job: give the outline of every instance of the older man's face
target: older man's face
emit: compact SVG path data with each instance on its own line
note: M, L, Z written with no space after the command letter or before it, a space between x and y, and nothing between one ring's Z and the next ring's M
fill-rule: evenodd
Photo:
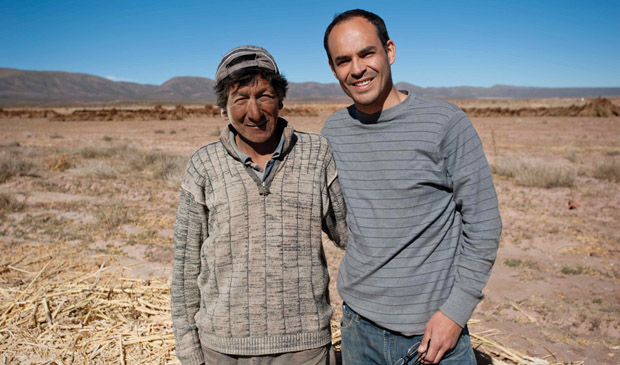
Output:
M239 138L236 142L242 151L247 148L251 148L255 151L263 151L272 147L275 149L279 141L275 133L276 129L279 112L282 106L270 82L258 76L255 80L249 84L243 86L235 85L228 90L228 99L226 108L227 114L227 118L238 133Z

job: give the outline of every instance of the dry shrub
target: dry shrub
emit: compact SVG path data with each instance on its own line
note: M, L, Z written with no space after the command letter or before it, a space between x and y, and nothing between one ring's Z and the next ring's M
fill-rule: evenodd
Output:
M15 147L19 147L22 145L17 141L1 141L0 144L0 148L8 148Z
M183 157L158 151L141 151L126 145L108 147L94 146L85 147L78 150L75 153L85 159L95 159L95 161L90 161L81 167L81 175L102 178L117 178L122 175L137 177L141 178L140 174L149 179L155 179L181 181L187 160ZM115 161L109 163L99 159L109 159Z
M146 152L138 151L128 156L127 162L129 168L133 171L145 173L150 179L173 180L181 180L187 160L179 156L156 151L150 151Z
M618 182L620 182L620 162L615 159L609 159L602 162L597 163L594 168L593 175L596 179L608 180Z
M37 176L37 169L35 165L31 162L23 158L22 154L16 153L9 153L0 155L0 183L3 183L11 178L15 176Z
M115 153L115 148L111 147L87 146L77 149L76 154L83 158L88 159L105 158L112 157Z
M94 213L99 225L108 230L115 229L128 222L129 217L129 213L128 208L121 202L116 201L109 204L97 206Z
M560 187L570 187L574 185L576 177L576 173L574 170L534 163L529 163L521 160L510 158L504 158L491 165L491 169L492 173L500 176L504 176L512 180L518 185L529 187L549 188Z
M68 157L66 153L59 155L55 151L54 154L51 158L47 160L47 165L51 170L56 171L64 171L70 167L70 162L68 161Z
M19 201L15 199L14 195L6 192L0 192L0 216L3 216L8 213L16 212L24 210L25 204Z
M119 173L115 167L104 161L97 161L90 161L86 163L81 166L77 173L80 176L87 177L91 177L99 179L114 179L118 177Z

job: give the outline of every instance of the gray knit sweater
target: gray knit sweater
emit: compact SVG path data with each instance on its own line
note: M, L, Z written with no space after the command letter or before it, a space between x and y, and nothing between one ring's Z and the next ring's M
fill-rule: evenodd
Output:
M402 103L374 115L363 115L353 106L335 113L327 121L322 131L332 143L340 180L347 204L347 217L350 233L346 254L339 268L338 291L343 300L356 312L385 328L405 334L422 334L429 317L439 310L460 325L465 325L482 296L481 290L488 280L497 251L501 229L496 192L480 140L468 117L456 106L447 102L424 99L411 94Z
M347 241L344 203L329 142L323 136L295 131L281 118L279 122L286 140L280 156L265 183L261 183L256 174L241 162L229 141L228 128L223 131L219 141L200 148L190 159L182 185L174 237L175 244L172 283L172 315L177 357L185 364L199 364L203 362L201 345L226 354L245 355L259 355L298 351L324 346L331 341L330 326L331 309L328 291L329 276L322 247L321 232L325 231L339 246L344 247Z

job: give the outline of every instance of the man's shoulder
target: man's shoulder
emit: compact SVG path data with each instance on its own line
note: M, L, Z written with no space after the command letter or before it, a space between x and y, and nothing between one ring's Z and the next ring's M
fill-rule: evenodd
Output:
M351 105L346 108L341 109L336 111L327 118L322 128L321 133L329 138L336 134L340 131L356 123L354 119L351 115L351 108L355 106Z
M348 107L338 110L333 113L327 118L327 122L333 121L348 120L352 119L349 109L353 106L348 106Z
M456 105L452 103L445 100L429 98L416 95L411 95L412 99L410 104L413 109L419 110L430 111L435 110L436 112L451 116L457 113L462 113L463 111Z
M327 142L327 138L323 135L319 133L295 130L294 132L297 136L299 139L299 143L305 143L317 141L323 142Z
M295 145L298 149L300 146L302 150L311 153L314 151L320 155L324 157L325 153L331 153L331 145L327 137L321 134L317 133L302 131L295 130L294 132L297 138Z
M206 170L209 163L214 157L218 152L218 150L224 150L221 141L217 140L219 141L212 142L203 146L198 149L191 155L190 159L190 163L198 170Z

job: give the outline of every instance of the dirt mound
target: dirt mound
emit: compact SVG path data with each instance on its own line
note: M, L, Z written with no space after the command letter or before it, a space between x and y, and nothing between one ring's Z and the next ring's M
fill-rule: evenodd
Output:
M89 110L85 109L81 110L76 110L69 114L56 114L48 119L52 121L102 121L145 120L182 120L189 117L214 117L219 115L219 109L211 105L206 105L202 108L187 108L181 105L177 105L174 109L168 109L158 105L151 109L111 109Z
M182 120L187 118L200 117L216 117L220 116L220 110L217 106L207 105L201 108L189 108L179 105L173 108L166 108L160 105L158 105L153 108L145 109L88 109L76 110L70 113L60 113L54 110L48 109L24 109L4 110L0 107L0 118L24 118L29 119L46 118L52 121L123 121L166 120ZM298 106L286 107L282 110L282 116L317 116L319 110L313 106L303 105Z
M620 107L609 100L605 98L597 98L592 100L582 108L579 112L578 116L604 117L609 117L620 116Z
M493 108L479 108L471 107L462 109L471 117L508 117L512 116L525 117L609 117L620 116L620 107L609 100L605 98L595 98L582 105L572 105L568 107L552 107L522 108L514 109L497 107Z
M15 109L5 110L0 107L0 118L46 118L52 121L129 121L160 120L182 120L187 118L204 117L218 117L221 113L217 106L207 104L203 107L197 108L190 108L178 104L175 108L158 105L152 108L136 109L122 109L110 108L76 110L70 113L61 113L51 109ZM620 106L605 98L595 98L583 103L566 106L506 108L508 107L463 107L464 111L471 117L611 117L620 116ZM320 111L328 109L334 111L343 107L342 105L335 105L323 106L302 104L284 107L281 113L282 116L318 116Z
M51 118L57 115L58 113L52 110L44 109L41 110L37 109L25 109L5 110L2 108L0 108L0 118L21 118L30 119L47 118Z

